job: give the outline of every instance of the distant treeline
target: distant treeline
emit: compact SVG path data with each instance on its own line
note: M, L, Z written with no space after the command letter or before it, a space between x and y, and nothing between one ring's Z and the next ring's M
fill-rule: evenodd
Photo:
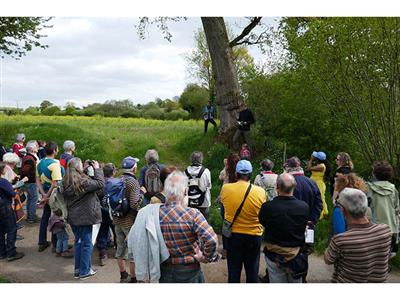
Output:
M31 106L25 109L15 108L0 108L0 113L8 115L19 115L17 114L30 115L61 116L93 116L135 118L156 119L162 120L199 119L202 117L202 108L207 102L209 98L209 93L207 89L201 86L194 84L188 84L181 96L173 99L167 99L163 100L159 98L145 104L134 104L130 99L118 100L109 100L104 103L96 103L90 104L81 108L77 107L74 103L70 102L63 108L54 104L50 100L45 100L41 102L40 106Z
M11 115L23 114L28 115L64 116L68 115L79 116L93 116L97 115L105 117L145 118L150 119L172 120L185 119L189 119L189 112L183 109L180 105L178 101L168 99L164 100L158 99L143 105L139 104L135 104L131 101L127 99L125 100L110 100L103 103L97 103L91 104L82 108L77 107L72 103L68 103L64 109L46 100L38 107L31 106L25 109L11 108L0 109L4 114Z

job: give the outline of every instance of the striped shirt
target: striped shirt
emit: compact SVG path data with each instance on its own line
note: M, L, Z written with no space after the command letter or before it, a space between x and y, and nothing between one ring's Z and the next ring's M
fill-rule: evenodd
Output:
M388 274L388 264L392 237L390 229L386 224L380 224L366 223L368 224L350 225L348 231L334 236L325 252L325 262L328 264L334 264L334 270L332 282L349 283L386 282Z
M180 265L196 263L197 261L194 257L195 253L195 249L197 245L201 244L200 248L206 260L210 262L218 260L217 248L218 242L217 236L202 214L196 209L183 206L177 203L166 203L160 207L160 226L166 245L169 250L171 263L173 264Z

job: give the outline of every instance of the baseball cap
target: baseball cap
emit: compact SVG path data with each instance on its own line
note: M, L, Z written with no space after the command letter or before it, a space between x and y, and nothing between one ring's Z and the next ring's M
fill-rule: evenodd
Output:
M129 157L125 157L122 161L121 166L122 169L132 169L140 160L138 158L134 158L134 157L128 156Z
M248 174L252 173L252 167L251 163L247 160L241 160L237 163L236 168L236 173L244 174Z
M314 151L312 154L312 156L313 156L319 159L319 160L324 161L326 158L326 154L324 152L320 151L318 152Z

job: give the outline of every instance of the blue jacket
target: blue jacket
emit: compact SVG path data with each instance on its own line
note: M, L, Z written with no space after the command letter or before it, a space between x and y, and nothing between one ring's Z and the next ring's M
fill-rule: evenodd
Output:
M3 178L0 178L0 198L4 199L6 202L6 203L10 204L12 203L12 199L16 194L16 193L13 189L11 183L7 182L9 181Z
M308 221L311 221L315 226L318 221L320 217L320 214L322 210L322 203L321 194L316 183L312 180L302 174L293 174L297 184L293 195L294 197L307 203L309 207L309 216Z
M203 116L207 116L207 119L211 119L215 118L216 114L216 112L215 107L211 105L211 106L209 109L207 105L203 108Z

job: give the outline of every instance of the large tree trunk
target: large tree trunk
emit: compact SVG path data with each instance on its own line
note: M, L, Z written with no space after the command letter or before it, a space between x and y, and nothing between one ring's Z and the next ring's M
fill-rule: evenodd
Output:
M232 56L232 50L230 46L224 20L222 17L203 17L201 18L208 46L212 62L213 71L216 77L216 98L220 113L220 126L219 133L230 140L233 130L236 126L236 120L238 109L243 102L241 95L237 72Z

